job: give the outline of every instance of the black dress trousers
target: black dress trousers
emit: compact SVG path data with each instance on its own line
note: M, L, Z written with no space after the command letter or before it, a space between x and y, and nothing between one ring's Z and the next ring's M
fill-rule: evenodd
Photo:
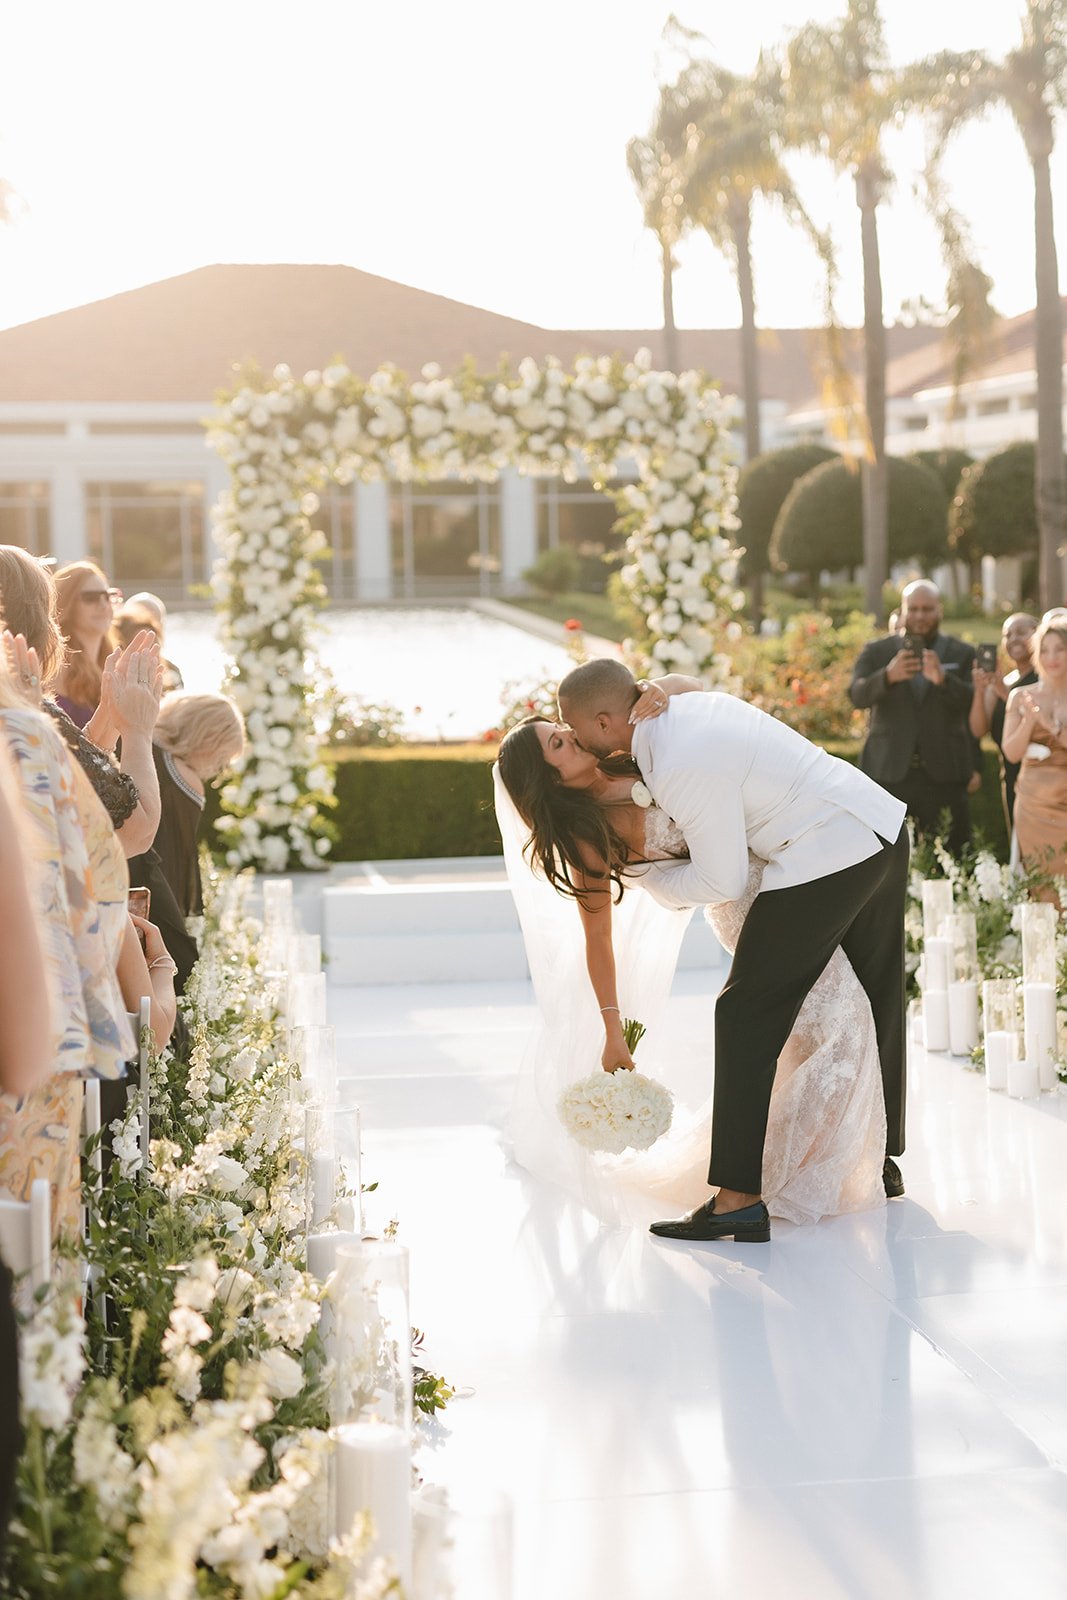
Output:
M840 944L870 1000L875 1023L887 1115L887 1155L900 1155L904 1142L906 1042L904 920L909 860L908 830L903 826L898 837L864 862L804 884L759 893L746 916L725 987L717 999L715 1023L715 1088L709 1184L746 1193L760 1194L762 1160L771 1091L780 1054L792 1030L804 1000Z

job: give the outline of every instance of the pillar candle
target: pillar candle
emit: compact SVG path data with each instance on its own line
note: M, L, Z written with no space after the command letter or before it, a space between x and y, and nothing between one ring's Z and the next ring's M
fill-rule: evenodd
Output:
M1002 1091L1007 1089L1009 1064L1014 1061L1016 1052L1015 1046L1016 1036L1014 1032L995 1030L987 1033L985 1037L986 1075L987 1088L994 1091Z
M909 1003L909 1031L912 1042L921 1045L923 1041L923 1022L921 1005L915 1001Z
M1057 1081L1055 1062L1057 1039L1056 993L1053 984L1030 982L1023 984L1024 1022L1027 1058L1037 1067L1041 1089L1054 1089Z
M1007 1071L1007 1086L1009 1095L1015 1098L1034 1098L1040 1094L1040 1084L1037 1064L1026 1059L1009 1061Z
M973 981L951 982L948 991L949 1046L952 1054L958 1056L969 1056L978 1043L979 1036L977 984Z
M923 1008L924 1047L929 1051L946 1051L949 1046L949 1018L947 992L937 990L929 990L924 994Z
M392 1423L345 1423L334 1430L335 1448L336 1532L339 1537L346 1536L359 1512L368 1511L374 1519L375 1536L368 1552L368 1561L382 1555L394 1564L406 1593L411 1591L412 1568L411 1448L405 1431Z
M948 990L953 959L953 946L950 938L938 936L928 939L925 944L925 978L927 991L943 992Z
M334 1207L336 1196L336 1177L337 1163L334 1154L312 1153L310 1162L311 1200L310 1220L314 1227L329 1217Z

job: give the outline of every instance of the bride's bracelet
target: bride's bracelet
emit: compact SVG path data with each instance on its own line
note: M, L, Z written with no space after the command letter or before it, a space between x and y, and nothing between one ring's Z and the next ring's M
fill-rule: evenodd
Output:
M608 1006L601 1006L600 1009L601 1013L608 1012L614 1012L621 1015L620 1008L616 1005L610 1005Z

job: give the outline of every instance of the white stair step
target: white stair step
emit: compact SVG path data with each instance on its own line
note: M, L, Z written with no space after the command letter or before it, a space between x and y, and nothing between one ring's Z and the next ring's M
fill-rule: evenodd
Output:
M325 888L321 896L324 940L356 936L422 935L437 932L447 937L463 932L518 932L519 923L508 884L447 884L342 886Z
M448 932L328 936L324 948L330 985L366 985L521 980L529 976L521 934L516 931Z

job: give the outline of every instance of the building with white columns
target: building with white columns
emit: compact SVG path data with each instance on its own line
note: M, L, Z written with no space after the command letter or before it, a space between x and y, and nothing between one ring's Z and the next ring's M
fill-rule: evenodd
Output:
M342 266L215 265L0 332L0 542L18 543L61 562L89 555L128 593L145 587L182 606L204 598L212 564L210 507L227 483L227 470L207 445L203 425L215 395L248 360L268 371L283 360L298 373L343 357L355 371L370 372L387 360L412 374L432 360L448 370L469 356L485 371L507 358L632 353L646 345L659 360L660 330L547 330ZM613 504L589 485L529 480L508 472L498 484L360 485L326 491L319 514L331 551L324 574L333 601L364 603L514 593L538 552L561 543L575 548L593 585L616 541ZM1001 354L1009 369L980 377L965 428L948 419L945 355L936 329L891 328L891 450L923 448L949 439L977 452L1028 434L1032 373L1026 373L1026 319L1013 319ZM818 330L788 329L761 333L763 447L826 433L826 414L806 402L820 362ZM735 393L740 380L738 330L680 330L681 364L701 367Z

